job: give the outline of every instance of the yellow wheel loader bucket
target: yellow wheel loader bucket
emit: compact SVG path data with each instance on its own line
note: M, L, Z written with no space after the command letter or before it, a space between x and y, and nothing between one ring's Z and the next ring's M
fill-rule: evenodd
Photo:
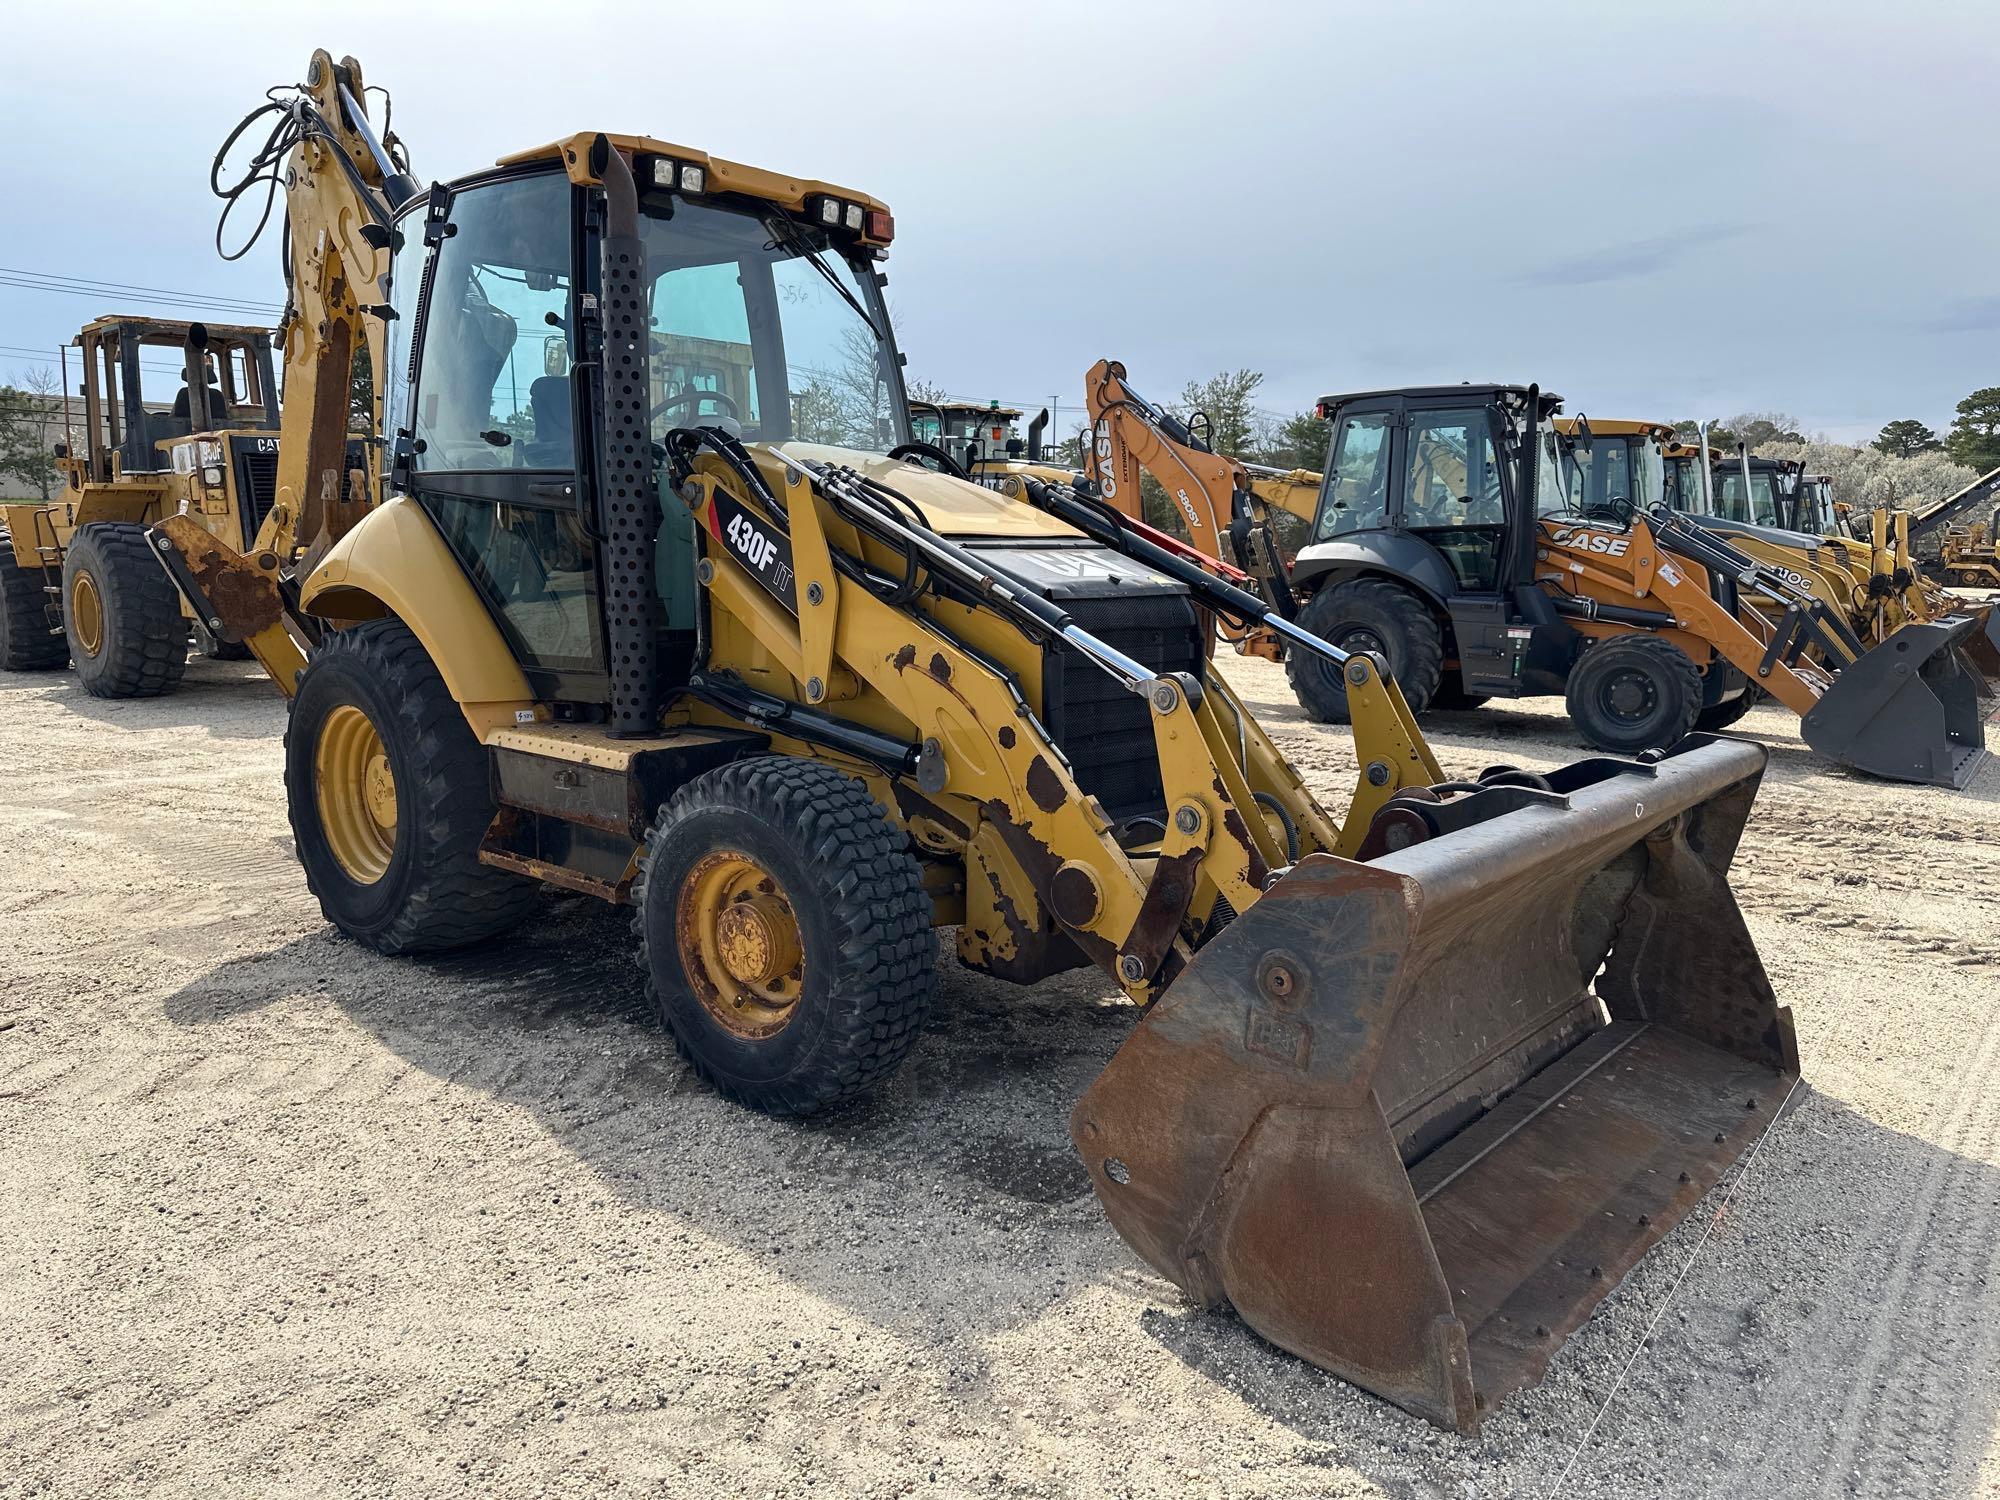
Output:
M1500 815L1364 861L1309 855L1196 955L1078 1103L1071 1129L1110 1219L1144 1259L1206 1307L1228 1305L1268 1340L1439 1424L1468 1432L1507 1394L1538 1379L1561 1341L1761 1134L1797 1077L1796 1043L1728 886L1727 871L1765 766L1762 747L1697 737L1651 767L1598 759L1569 766ZM1390 803L1373 827L1412 826L1425 810Z

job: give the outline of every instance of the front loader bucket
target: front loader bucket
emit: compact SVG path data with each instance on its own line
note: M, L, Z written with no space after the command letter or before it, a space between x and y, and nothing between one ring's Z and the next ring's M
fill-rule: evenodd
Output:
M1310 855L1198 953L1079 1101L1071 1128L1109 1218L1142 1257L1205 1306L1231 1305L1265 1339L1433 1421L1468 1433L1509 1392L1537 1381L1562 1340L1756 1139L1785 1099L1797 1072L1796 1044L1725 878L1763 770L1765 751L1746 742L1697 737L1656 766L1586 760L1550 777L1558 793L1367 863Z
M1977 675L1975 683L1979 696L1990 699L2000 695L2000 613L1992 605L1968 606L1967 612L1973 614L1979 626L1967 636L1961 648L1964 661Z
M1969 781L1986 754L1977 674L1964 659L1964 647L1983 631L1977 616L1956 614L1939 620L1907 624L1840 670L1833 685L1801 722L1801 735L1814 750L1866 772L1888 779L1959 788Z

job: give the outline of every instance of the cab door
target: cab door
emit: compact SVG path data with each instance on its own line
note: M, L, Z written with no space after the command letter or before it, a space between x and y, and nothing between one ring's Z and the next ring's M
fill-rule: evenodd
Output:
M457 188L448 201L405 217L394 274L387 426L399 452L399 478L442 533L539 695L574 701L599 701L606 681L597 552L582 504L577 441L577 405L568 332L578 326L573 247L577 233L575 192L561 172L504 173Z
M1397 397L1379 397L1342 405L1337 414L1312 539L1325 542L1352 534L1392 528L1396 436L1403 419L1403 401Z
M1391 515L1393 524L1427 541L1448 564L1462 593L1498 594L1505 549L1508 493L1496 427L1497 414L1490 404L1469 402L1462 405L1408 407L1402 414Z

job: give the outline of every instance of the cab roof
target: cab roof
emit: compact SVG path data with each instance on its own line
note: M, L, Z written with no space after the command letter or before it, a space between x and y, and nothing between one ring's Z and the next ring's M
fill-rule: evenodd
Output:
M1524 401L1530 388L1522 384L1464 382L1453 385L1415 386L1358 391L1323 396L1319 404L1323 407L1369 400L1396 397L1423 402L1456 399L1485 400L1493 396L1512 395ZM1544 389L1541 393L1541 404L1544 415L1561 409L1562 397Z
M888 205L870 195L821 180L794 177L713 156L696 148L680 145L649 136L604 132L611 144L627 156L664 156L683 164L702 166L707 176L708 192L737 193L777 204L792 211L804 212L809 198L831 196L886 212ZM550 160L572 169L587 159L589 146L598 132L586 132L499 158L497 165L505 167Z
M973 415L981 417L1018 418L1023 414L1022 409L976 402L944 400L940 401L928 401L912 398L910 405L914 407L928 407L944 413L955 415Z
M1654 438L1664 443L1672 439L1674 430L1671 424L1632 419L1593 418L1581 413L1576 417L1560 417L1554 422L1557 429L1567 435L1575 435L1586 420L1592 435L1620 437L1642 436Z
M86 336L113 333L145 339L164 339L185 344L191 331L197 327L203 330L211 341L242 342L274 339L275 329L263 326L225 324L203 320L196 322L162 319L145 315L103 314L86 323L71 343L80 345Z

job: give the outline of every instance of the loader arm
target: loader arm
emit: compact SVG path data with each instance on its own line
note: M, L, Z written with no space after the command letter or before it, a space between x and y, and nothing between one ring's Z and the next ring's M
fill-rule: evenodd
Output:
M1635 516L1632 523L1631 545L1618 564L1584 546L1569 547L1553 539L1564 532L1558 527L1543 536L1544 581L1555 585L1559 598L1576 583L1594 585L1600 594L1622 595L1634 606L1657 600L1673 618L1674 627L1699 638L1715 652L1802 717L1813 710L1828 685L1824 674L1806 663L1790 661L1775 631L1767 628L1755 631L1739 615L1722 605L1690 570L1697 565L1665 547L1651 522Z
M307 574L369 507L376 472L382 395L389 381L386 352L387 279L393 251L392 213L415 193L393 136L379 136L368 120L360 64L317 50L303 86L251 115L223 147L225 153L246 127L273 113L280 122L235 189L218 189L227 202L272 172L284 185L287 234L283 251L289 301L281 330L284 380L274 501L246 555L183 516L168 516L154 528L155 548L184 596L218 638L245 644L289 696L321 627L299 609L293 579ZM365 351L373 381L367 488L353 483L347 458L356 357Z
M1365 769L1343 820L1329 818L1221 677L1153 674L1040 604L1005 571L918 525L895 493L851 471L807 465L773 449L741 450L712 433L681 442L679 493L703 534L721 539L742 516L785 541L794 574L788 597L818 601L795 614L738 552L719 546L707 586L718 610L747 625L765 651L806 688L807 703L837 708L865 685L911 723L921 746L918 785L952 824L990 826L1047 911L1084 953L1137 999L1152 1001L1193 956L1186 928L1223 900L1234 913L1254 906L1272 875L1311 853L1358 854L1380 809L1395 796L1445 780L1394 685L1367 656L1343 656L1355 705L1355 747ZM1028 632L1058 635L1148 704L1167 814L1156 847L1128 850L1101 809L1076 785L1065 758L990 661L961 643L942 620L913 615L866 585L872 560L863 537L901 551L943 587L1013 618ZM1209 591L1210 606L1258 613L1259 602L1131 530L1110 527L1074 495L1037 484L1038 504L1134 557Z

